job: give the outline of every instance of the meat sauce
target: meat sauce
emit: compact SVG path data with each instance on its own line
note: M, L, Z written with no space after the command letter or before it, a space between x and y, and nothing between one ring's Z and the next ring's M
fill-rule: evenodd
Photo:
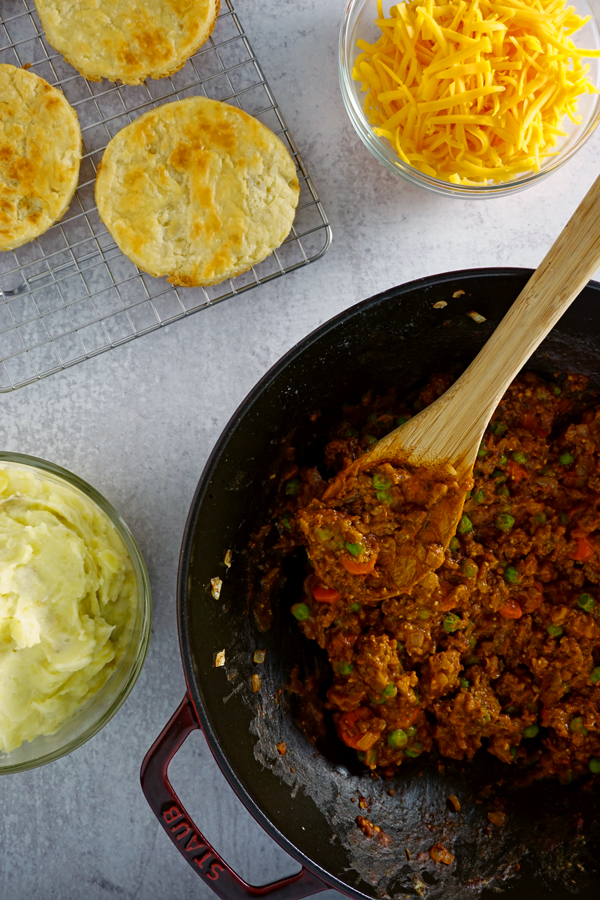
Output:
M405 592L394 573L403 543L426 533L429 510L455 487L450 470L426 482L407 469L385 463L359 473L331 496L325 478L345 470L378 439L443 393L453 380L451 375L435 375L412 403L367 394L360 405L348 408L326 447L321 468L297 467L293 449L272 516L278 536L274 557L264 558L260 608L267 609L269 591L277 582L284 557L302 547L308 552L302 600L290 608L304 636L326 650L332 671L327 701L339 737L369 769L392 775L403 762L436 748L445 757L470 760L482 746L505 763L528 767L537 775L556 775L566 782L582 772L600 773L600 406L586 405L586 378L571 375L551 384L528 372L511 384L485 433L457 533L444 553L431 535L422 543L430 572Z

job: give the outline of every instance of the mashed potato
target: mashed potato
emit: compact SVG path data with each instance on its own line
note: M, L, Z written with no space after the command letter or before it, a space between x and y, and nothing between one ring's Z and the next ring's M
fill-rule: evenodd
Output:
M109 679L130 640L137 602L137 586L132 562L118 532L101 510L80 493L24 466L0 464L0 750L10 751L40 735L51 734Z

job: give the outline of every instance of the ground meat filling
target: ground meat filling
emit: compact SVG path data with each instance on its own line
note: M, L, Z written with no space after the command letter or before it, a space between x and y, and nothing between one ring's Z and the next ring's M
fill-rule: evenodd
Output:
M449 525L462 495L452 466L437 470L381 463L374 467L345 474L330 485L321 499L313 498L307 507L298 509L295 520L317 575L323 584L350 599L357 598L364 602L374 602L403 592L428 572L439 568L444 559L444 546Z
M431 511L457 488L450 471L427 482L405 467L382 464L354 475L333 492L316 469L300 469L292 463L282 484L274 516L279 534L277 572L282 558L302 545L309 554L303 599L291 608L303 633L326 649L334 675L327 699L339 736L371 770L380 767L391 773L401 763L433 748L453 759L471 759L481 746L506 763L519 763L542 775L556 774L565 782L585 771L600 773L600 406L590 406L584 377L570 375L549 384L529 372L511 385L489 425L479 451L474 478L456 534L445 553L431 528ZM372 443L440 395L453 380L450 375L436 375L411 403L367 395L359 406L345 409L345 418L325 449L328 471L341 472L366 451ZM406 592L408 564L431 570Z

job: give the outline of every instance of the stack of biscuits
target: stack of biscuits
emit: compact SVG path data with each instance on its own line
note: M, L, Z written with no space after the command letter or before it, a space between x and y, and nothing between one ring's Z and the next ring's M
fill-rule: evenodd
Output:
M100 217L120 248L140 269L182 286L211 285L250 269L281 244L291 229L299 194L295 164L283 144L266 126L236 107L197 96L157 106L121 130L108 144L96 176L96 200ZM142 4L122 0L34 0L48 40L88 81L106 79L132 85L173 74L211 36L220 0L147 0ZM0 250L14 249L42 234L66 212L77 186L81 153L81 134L76 115L62 93L31 72L0 64Z

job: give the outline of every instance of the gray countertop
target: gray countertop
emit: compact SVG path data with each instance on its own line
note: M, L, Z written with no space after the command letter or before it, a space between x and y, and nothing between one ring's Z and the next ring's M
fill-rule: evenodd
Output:
M177 639L175 592L178 553L189 504L208 454L233 411L258 379L292 345L331 316L378 291L415 278L454 269L484 266L536 266L597 174L600 160L600 135L596 134L563 169L536 187L509 198L467 202L439 197L406 185L384 170L359 142L343 110L337 78L337 43L343 0L237 0L237 10L322 199L333 228L333 244L326 256L312 265L49 378L0 397L3 448L45 457L81 475L117 506L137 537L149 567L154 599L154 625L146 665L127 703L100 734L70 756L40 769L0 779L0 900L107 900L111 898L208 898L213 895L178 856L153 816L139 788L139 767L145 753L183 696L184 684ZM244 877L259 884L298 868L256 825L232 792L199 734L193 735L171 766L172 782L210 841Z

